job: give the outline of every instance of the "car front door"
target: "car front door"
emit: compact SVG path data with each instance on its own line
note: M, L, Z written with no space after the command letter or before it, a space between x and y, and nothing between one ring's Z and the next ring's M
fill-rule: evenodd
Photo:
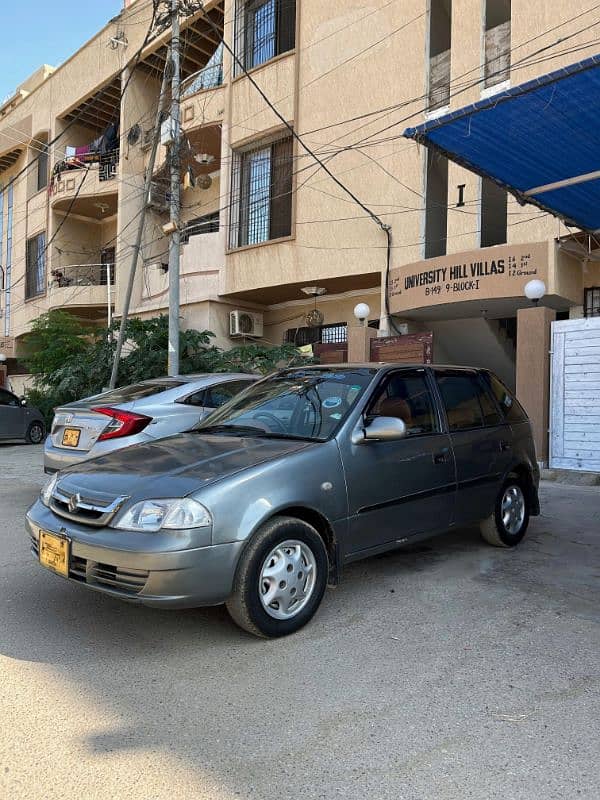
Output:
M0 438L5 439L18 439L23 438L25 432L24 428L25 424L25 410L22 406L17 396L3 389L0 389Z
M513 434L510 426L505 420L492 396L478 373L465 370L436 370L436 378L443 405L445 409L456 462L457 486L455 520L457 525L469 524L487 517L491 512L504 475L511 463Z
M349 517L348 543L344 550L346 555L357 554L379 547L403 541L416 534L446 529L450 526L455 492L455 469L449 436L442 432L441 423L432 391L431 379L425 369L405 369L386 373L366 409L364 422L367 426L376 416L401 418L407 426L407 437L398 441L367 441L354 445L349 437L341 446L348 493Z

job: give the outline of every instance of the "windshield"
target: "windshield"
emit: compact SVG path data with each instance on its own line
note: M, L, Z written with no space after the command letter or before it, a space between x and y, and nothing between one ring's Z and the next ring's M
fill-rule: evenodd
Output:
M292 370L275 375L250 387L207 417L197 430L203 433L218 432L244 433L244 435L264 435L276 438L294 438L324 441L335 433L347 415L370 383L376 371L366 368L339 370L325 368Z

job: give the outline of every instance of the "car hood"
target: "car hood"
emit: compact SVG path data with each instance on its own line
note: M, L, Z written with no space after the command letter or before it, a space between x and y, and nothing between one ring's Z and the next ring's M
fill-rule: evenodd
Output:
M61 473L58 483L61 489L91 497L99 496L108 497L126 496L142 499L153 497L181 497L199 490L204 486L254 466L315 445L310 442L227 435L202 435L191 431L151 443L134 445L73 466Z

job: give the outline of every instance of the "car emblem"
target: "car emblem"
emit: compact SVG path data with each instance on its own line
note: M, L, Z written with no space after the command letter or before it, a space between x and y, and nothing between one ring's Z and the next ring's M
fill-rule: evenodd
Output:
M78 508L81 501L81 495L78 493L72 496L71 496L68 502L68 508L71 513L74 513Z
M73 422L73 418L74 420L73 414L67 414L65 417L65 421L64 419L65 424L70 424Z

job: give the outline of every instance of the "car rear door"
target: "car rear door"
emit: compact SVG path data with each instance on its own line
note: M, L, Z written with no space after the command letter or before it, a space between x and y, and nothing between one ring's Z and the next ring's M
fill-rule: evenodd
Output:
M5 439L21 439L25 434L25 421L26 413L17 396L6 390L0 388L0 438Z
M392 370L383 377L366 409L365 425L378 416L397 416L407 424L407 437L398 441L375 441L353 444L350 438L341 442L342 459L346 477L349 506L349 540L345 550L348 555L403 541L416 534L447 529L451 525L455 490L455 470L449 435L444 432L427 369Z
M435 371L437 385L445 411L456 462L457 482L455 521L457 525L469 524L489 516L492 510L505 473L510 465L512 457L513 433L479 374L475 371L463 370L441 369Z

